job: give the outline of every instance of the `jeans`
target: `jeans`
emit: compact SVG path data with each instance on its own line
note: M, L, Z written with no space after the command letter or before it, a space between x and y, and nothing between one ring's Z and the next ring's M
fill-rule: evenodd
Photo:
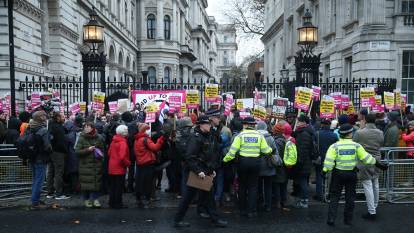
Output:
M47 164L45 163L38 162L32 164L32 192L31 199L32 205L38 205L40 200L40 196L45 178Z
M215 197L214 195L215 201L221 201L224 187L224 168L221 168L215 171L217 172L215 179Z
M283 183L273 183L274 193L276 203L277 202L281 202L279 203L283 204L281 203L286 204L287 198L287 182Z
M298 197L303 200L307 200L308 198L308 176L304 175L303 175L296 177L296 182L298 186L299 190Z
M63 194L63 188L64 184L63 180L65 159L65 154L63 153L57 152L53 152L51 156L51 161L48 165L47 180L47 184L48 194L53 194L55 190L56 192L56 196L59 196Z
M82 194L83 199L86 200L95 200L99 198L100 194L99 192L93 192L87 191L83 191Z
M362 184L364 189L364 191L366 198L367 203L368 211L370 214L376 214L376 209L378 205L379 199L379 182L378 178L374 178L376 179L364 180L362 180Z

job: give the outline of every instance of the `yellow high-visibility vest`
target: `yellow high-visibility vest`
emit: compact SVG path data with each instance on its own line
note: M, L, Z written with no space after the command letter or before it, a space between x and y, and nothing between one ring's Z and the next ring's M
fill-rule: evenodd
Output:
M294 143L289 140L287 140L284 151L284 155L283 160L286 166L292 166L296 165L297 161L297 149L295 143Z

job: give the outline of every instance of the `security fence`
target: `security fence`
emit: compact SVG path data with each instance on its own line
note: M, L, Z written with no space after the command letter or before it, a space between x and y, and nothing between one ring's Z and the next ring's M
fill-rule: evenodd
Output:
M204 90L207 82L194 80L186 82L181 82L176 80L146 83L142 79L135 76L126 75L118 78L106 78L105 82L94 76L90 77L88 91L89 89L89 101L92 97L93 91L98 91L105 90L107 98L106 102L129 97L129 90L184 90L195 89L200 91L200 102L201 106L205 106L204 99ZM262 92L266 93L266 106L271 106L275 96L288 98L293 103L295 88L300 84L295 80L276 81L275 79L266 79L259 82L248 79L234 79L232 80L222 80L218 83L220 94L228 93L232 93L236 99L247 98L252 98L255 88ZM52 89L59 91L68 112L69 104L82 101L83 97L83 83L81 77L26 77L26 79L20 82L19 90L23 95L24 100L30 98L31 93L36 91L40 92ZM360 101L359 94L360 88L371 86L375 87L377 94L381 94L385 91L393 91L396 87L396 79L388 78L354 78L350 79L337 78L321 79L316 84L321 87L321 95L328 94L335 92L341 92L349 96L358 110ZM300 86L312 87L315 83L301 80ZM105 84L105 88L101 87Z

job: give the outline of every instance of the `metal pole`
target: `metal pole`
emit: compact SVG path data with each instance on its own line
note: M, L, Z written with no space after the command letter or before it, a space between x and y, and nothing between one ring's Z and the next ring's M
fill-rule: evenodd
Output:
M89 67L86 67L89 65L85 64L88 62L83 62L83 100L88 106L89 88ZM87 58L85 57L89 55L87 54L82 54L83 59L81 60L85 61ZM86 106L85 115L86 117L87 115L88 109Z
M9 52L10 72L10 81L11 107L11 116L16 116L16 106L15 85L15 72L14 51L14 29L13 8L13 0L8 0L8 14L9 34Z

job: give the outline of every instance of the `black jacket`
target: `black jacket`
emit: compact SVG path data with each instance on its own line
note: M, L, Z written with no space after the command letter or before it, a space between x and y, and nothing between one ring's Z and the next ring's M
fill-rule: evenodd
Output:
M16 142L20 135L19 129L20 125L20 120L17 118L14 117L9 120L8 128L7 132L5 136L5 140L4 140L6 144L16 144Z
M51 143L53 151L67 154L68 152L68 144L66 140L65 135L66 134L64 126L62 124L52 121L49 125L49 131L52 138Z
M36 134L35 138L35 142L37 149L37 153L35 157L31 162L34 163L36 162L47 163L50 161L50 155L52 152L52 148L50 139L50 135L46 127L40 126L42 127L33 128L29 128L30 132L31 133Z
M214 146L213 148L214 141L213 136L209 133L203 133L198 126L194 130L191 137L193 139L188 142L188 144L185 159L185 164L189 170L197 174L203 171L207 175L211 175L219 166L220 162L220 158L218 154L214 152Z
M296 140L297 154L297 163L295 167L295 174L298 175L309 175L311 172L312 164L312 160L311 158L313 150L314 144L314 133L313 129L309 126L308 126L304 128L301 128L295 131L293 136L294 136Z

